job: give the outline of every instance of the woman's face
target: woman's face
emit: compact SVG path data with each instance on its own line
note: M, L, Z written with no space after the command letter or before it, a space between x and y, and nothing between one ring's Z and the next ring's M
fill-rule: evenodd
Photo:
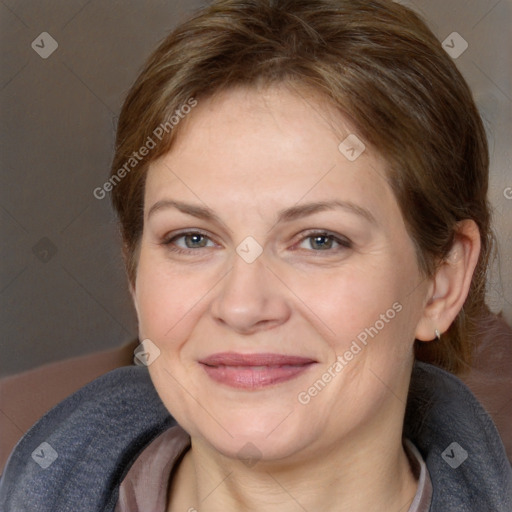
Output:
M159 355L149 366L150 375L166 407L197 443L231 457L292 460L327 453L340 443L366 444L368 450L382 442L382 434L392 431L400 438L403 412L412 362L412 343L427 300L428 284L419 270L413 244L407 233L401 213L386 179L384 160L367 146L364 151L353 135L339 148L352 130L318 98L296 94L282 86L265 90L231 90L211 100L200 101L189 116L172 150L149 167L145 193L144 224L134 295L140 326L140 339L150 339L149 351Z

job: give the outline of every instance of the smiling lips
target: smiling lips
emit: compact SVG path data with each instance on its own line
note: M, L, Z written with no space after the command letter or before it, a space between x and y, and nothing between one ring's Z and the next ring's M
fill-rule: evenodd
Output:
M257 389L293 379L311 367L316 361L308 358L269 353L257 354L241 354L228 352L215 354L199 361L210 378L220 383L239 389Z

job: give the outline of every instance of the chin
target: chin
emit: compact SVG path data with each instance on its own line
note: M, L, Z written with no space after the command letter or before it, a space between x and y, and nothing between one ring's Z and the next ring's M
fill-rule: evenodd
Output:
M305 422L298 426L296 417L292 419L296 415L292 413L289 418L285 419L288 413L279 415L273 414L262 415L246 413L243 418L237 417L223 416L225 425L229 425L225 430L217 424L213 425L209 422L203 426L195 424L197 435L217 451L227 457L242 460L257 460L275 461L285 459L292 456L311 444L311 432L307 432L305 428Z

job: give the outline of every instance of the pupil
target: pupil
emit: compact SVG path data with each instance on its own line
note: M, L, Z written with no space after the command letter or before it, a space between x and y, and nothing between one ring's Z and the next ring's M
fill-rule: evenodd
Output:
M321 236L317 236L313 238L313 248L318 249L326 249L330 248L332 244L332 240L329 236L323 235Z
M186 237L186 244L188 248L202 247L205 246L205 239L203 235L199 234L194 234Z

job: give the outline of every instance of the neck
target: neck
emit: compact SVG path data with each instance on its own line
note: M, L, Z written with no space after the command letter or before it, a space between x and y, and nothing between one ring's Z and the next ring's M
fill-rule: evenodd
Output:
M169 511L192 511L208 512L216 510L235 511L243 510L254 512L263 510L271 512L284 512L302 510L367 512L386 510L407 510L416 492L417 484L399 437L392 441L387 437L361 444L361 439L344 439L342 445L328 447L313 458L296 456L286 461L260 461L250 468L241 461L227 458L201 442L192 442L192 447L183 460L172 483L170 496Z

